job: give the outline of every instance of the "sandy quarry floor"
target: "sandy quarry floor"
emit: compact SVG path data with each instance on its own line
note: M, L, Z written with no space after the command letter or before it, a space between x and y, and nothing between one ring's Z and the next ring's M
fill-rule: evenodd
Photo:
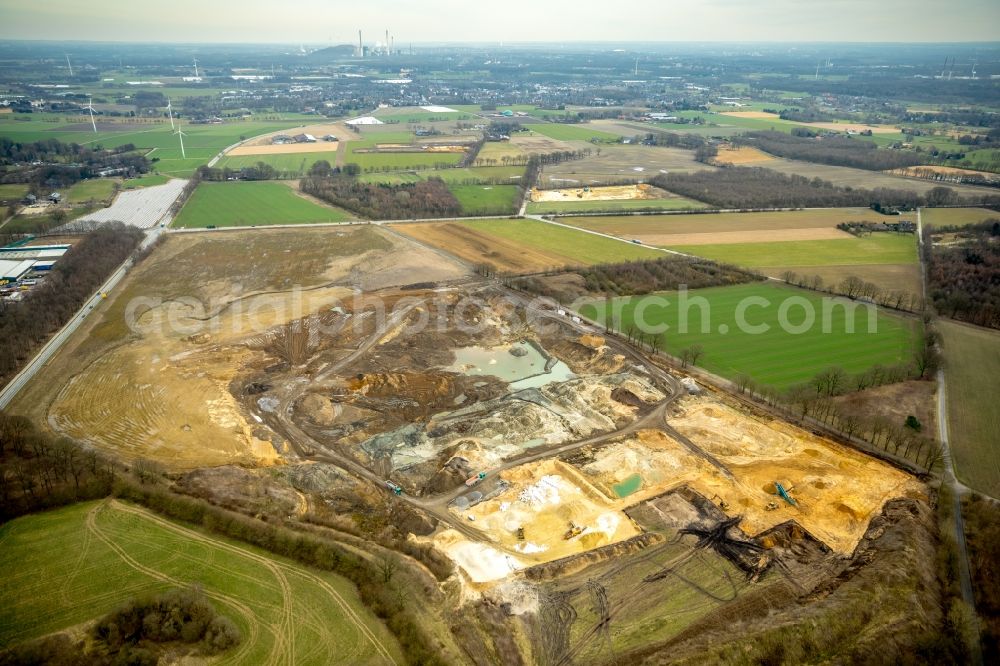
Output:
M673 195L665 191L646 184L613 186L586 188L577 188L546 190L532 189L531 196L531 202L546 202L576 200L580 201L609 200L636 200L669 198Z
M782 422L756 419L723 404L711 396L684 399L682 406L685 414L669 421L678 431L728 466L737 479L735 483L720 477L698 479L691 484L709 497L716 493L730 505L729 513L743 515L742 529L754 535L792 518L814 536L842 554L851 553L873 517L888 499L898 497L923 495L923 487L915 478L880 461ZM775 481L789 483L799 506L793 507L778 499L778 510L767 511L767 504L777 498L771 491Z
M454 511L456 516L464 517L474 528L483 530L491 541L501 548L471 542L451 530L435 536L435 544L451 556L473 582L487 582L505 577L511 570L576 554L635 536L640 530L613 502L593 486L574 468L555 459L519 466L500 474L511 485L503 494L463 511ZM575 525L583 530L578 534L566 539L568 530ZM524 540L518 539L517 528L524 528Z
M202 465L238 462L259 463L276 462L279 453L263 432L255 431L255 423L247 419L227 387L246 364L266 358L260 349L253 350L240 342L247 331L272 328L291 320L293 309L285 307L287 295L263 295L246 301L247 309L241 317L227 313L204 322L211 328L218 327L218 334L172 335L165 324L169 318L185 319L184 306L169 304L145 312L139 319L140 340L119 347L105 355L68 382L53 402L48 422L59 431L79 440L90 441L116 450L125 459L144 457L160 460L172 468L189 468ZM346 287L309 291L296 309L304 315L316 313L326 303L351 294Z
M66 350L33 383L39 388L28 391L34 404L51 402L45 415L52 429L130 459L142 456L158 460L173 470L230 463L259 464L277 460L284 444L243 411L229 386L248 366L275 363L269 337L281 324L328 309L329 304L351 299L355 287L370 290L427 280L448 279L465 275L464 269L413 243L371 226L320 230L258 230L252 235L234 231L231 235L191 234L172 237L132 274L125 289L103 311L94 331L81 343L82 351ZM123 326L127 316L136 321L133 332Z
M499 474L511 486L495 498L453 513L484 533L487 544L475 544L452 530L434 536L434 542L460 565L473 582L486 582L505 577L510 571L572 555L634 536L640 531L622 510L685 485L726 508L725 513L742 516L741 529L754 536L792 519L839 554L849 555L888 499L924 496L924 488L915 478L877 460L784 423L758 419L726 405L710 396L683 398L679 416L670 419L671 425L729 468L732 478L660 430L644 430L601 447L583 449L567 456L568 462L549 460L520 466ZM776 495L775 481L789 489L798 506L791 506ZM624 490L621 484L640 476L636 491ZM580 534L566 540L566 532L574 525L584 528ZM524 540L518 538L518 528L524 528Z

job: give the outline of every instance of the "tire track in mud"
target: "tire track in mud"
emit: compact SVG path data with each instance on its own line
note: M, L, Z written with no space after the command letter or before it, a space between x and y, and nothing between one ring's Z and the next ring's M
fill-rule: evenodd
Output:
M211 545L262 564L268 568L282 569L322 588L337 604L343 611L345 616L388 662L395 665L396 663L386 648L340 594L326 581L304 569L299 569L278 564L267 558L224 542L218 541L194 531L174 524L145 509L123 505L113 500L116 509L143 517L147 520L190 539ZM282 572L282 576L287 587L287 581Z
M86 522L87 530L95 536L122 559L130 567L158 581L181 587L186 587L187 583L169 576L163 573L144 565L130 556L121 546L116 543L97 526L96 518L98 513L107 507L118 508L113 501L103 502L87 513ZM207 596L231 607L246 621L250 634L239 649L229 657L235 662L242 662L249 652L259 642L261 627L253 610L235 598L220 593L213 590L203 590Z

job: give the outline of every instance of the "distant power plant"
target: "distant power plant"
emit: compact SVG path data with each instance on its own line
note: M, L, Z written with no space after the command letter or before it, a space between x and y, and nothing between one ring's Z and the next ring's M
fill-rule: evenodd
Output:
M367 50L369 55L379 55L388 56L393 52L394 36L386 29L383 43L376 42L375 46ZM364 58L366 54L366 50L363 42L362 31L358 30L358 43L355 52L355 57Z

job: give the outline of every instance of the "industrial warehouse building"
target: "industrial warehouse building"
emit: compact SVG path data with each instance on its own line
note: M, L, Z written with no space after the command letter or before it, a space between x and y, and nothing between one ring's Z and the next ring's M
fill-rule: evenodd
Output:
M31 271L35 262L32 260L16 260L0 259L0 284L15 282Z
M45 271L50 270L57 260L63 256L71 245L49 245L51 246L17 247L0 248L0 285L18 281L31 271Z

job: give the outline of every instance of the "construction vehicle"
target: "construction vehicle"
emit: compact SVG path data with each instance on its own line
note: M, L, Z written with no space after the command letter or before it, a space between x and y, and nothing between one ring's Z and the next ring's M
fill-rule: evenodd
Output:
M390 481L386 481L385 483L388 489L390 489L393 493L393 494L398 496L402 494L402 487Z
M712 501L718 500L718 506L724 511L729 508L729 504L724 500L717 494L716 494L711 498L711 502Z
M786 501L789 504L793 506L797 506L797 501L788 494L792 487L791 485L787 490L780 482L775 482L776 494Z
M519 541L524 541L525 539L525 533L523 525L522 527L518 527L516 531L516 536Z
M563 536L564 540L568 540L573 538L579 535L583 532L584 528L579 526L572 522L570 522L569 525L570 526Z
M475 475L469 478L465 482L466 487L471 487L477 484L485 478L486 478L487 474L486 472L480 472Z

